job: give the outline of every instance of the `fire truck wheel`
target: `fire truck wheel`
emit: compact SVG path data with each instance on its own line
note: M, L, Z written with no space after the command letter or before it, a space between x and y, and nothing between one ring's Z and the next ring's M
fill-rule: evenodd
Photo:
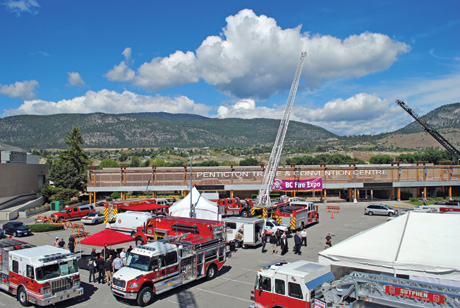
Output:
M27 293L23 287L20 287L18 291L17 296L18 300L22 306L27 307L25 306L29 306L28 298L27 297Z
M143 307L148 305L152 303L154 296L154 295L153 291L151 287L146 286L139 292L137 300L138 305L142 306Z
M214 264L210 264L207 270L206 278L209 280L210 280L214 279L217 275L218 269L217 271L217 266Z
M135 240L136 247L137 246L144 245L144 241L142 237L137 237Z
M242 212L241 210L241 216L244 217L248 217L248 211L247 210L243 210Z

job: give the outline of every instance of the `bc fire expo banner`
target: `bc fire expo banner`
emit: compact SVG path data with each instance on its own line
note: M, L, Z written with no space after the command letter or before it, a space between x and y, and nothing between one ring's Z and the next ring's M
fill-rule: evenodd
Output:
M272 188L272 190L302 190L306 191L311 190L321 190L322 188L322 178L312 178L308 179L275 179Z

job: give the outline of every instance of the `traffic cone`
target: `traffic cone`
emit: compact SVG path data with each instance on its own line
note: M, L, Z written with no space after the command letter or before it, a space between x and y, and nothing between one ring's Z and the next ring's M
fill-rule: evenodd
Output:
M334 219L333 215L333 211L331 211L331 219Z

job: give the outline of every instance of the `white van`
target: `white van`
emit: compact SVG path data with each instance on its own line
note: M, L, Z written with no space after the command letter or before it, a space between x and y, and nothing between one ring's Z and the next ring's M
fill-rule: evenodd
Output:
M228 243L235 242L235 247L241 247L256 246L262 243L262 239L263 229L271 233L275 233L279 229L284 232L288 232L289 228L284 225L279 225L275 220L271 219L252 218L242 217L228 217L223 219L226 225L227 241Z
M142 212L131 211L127 211L123 213L118 213L112 221L107 224L106 228L130 234L133 237L137 231L137 227L141 227L147 223L148 219L154 217L150 213Z

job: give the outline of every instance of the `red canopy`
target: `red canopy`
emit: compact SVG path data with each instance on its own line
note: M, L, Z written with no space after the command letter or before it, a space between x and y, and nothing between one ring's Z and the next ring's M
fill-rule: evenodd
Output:
M128 210L133 211L148 211L166 208L168 208L168 206L157 204L152 203L152 204L139 205L123 206L118 207L118 209Z
M109 229L104 229L104 230L88 237L79 242L84 245L105 247L105 245L110 246L128 242L134 241L134 238L124 233L123 233Z

